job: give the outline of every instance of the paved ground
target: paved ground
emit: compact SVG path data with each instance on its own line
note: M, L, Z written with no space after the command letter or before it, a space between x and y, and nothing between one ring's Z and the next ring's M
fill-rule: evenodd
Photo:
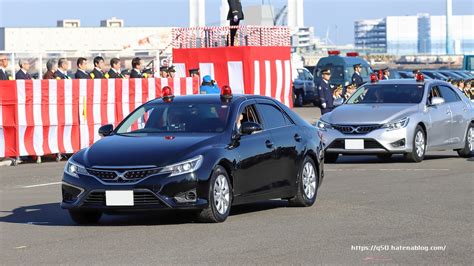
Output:
M319 193L316 205L310 208L291 208L283 201L270 201L235 207L227 222L220 224L198 224L185 214L167 213L126 216L105 216L98 226L75 226L65 212L59 208L60 190L59 182L64 163L27 164L16 167L0 167L0 221L1 265L30 264L248 264L303 264L330 263L363 264L367 263L438 264L471 264L473 260L473 198L474 162L456 157L454 152L436 152L428 155L425 161L419 164L405 163L400 156L387 163L382 163L374 157L344 157L336 164L327 165L326 177ZM300 108L296 110L311 122L320 115L317 108Z

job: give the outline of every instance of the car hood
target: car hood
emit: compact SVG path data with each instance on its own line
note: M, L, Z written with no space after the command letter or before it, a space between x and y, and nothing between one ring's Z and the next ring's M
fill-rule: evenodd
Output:
M322 120L331 124L351 125L376 124L384 124L403 117L418 111L418 104L345 104L336 108L331 112L321 117Z
M90 147L81 151L74 156L73 160L87 167L133 167L148 166L161 167L182 161L190 158L186 157L195 151L203 147L210 147L219 141L220 135L199 134L175 135L147 134L142 135L113 135L102 139L95 143Z

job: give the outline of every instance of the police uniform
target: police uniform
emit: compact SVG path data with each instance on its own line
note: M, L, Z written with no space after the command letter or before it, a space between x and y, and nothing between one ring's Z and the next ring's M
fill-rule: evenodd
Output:
M91 73L90 72L90 77L93 79L101 79L105 78L103 72L100 70L96 68L95 67Z
M321 78L321 79L318 84L318 93L321 105L321 114L324 114L332 111L334 107L333 103L334 99L333 96L333 92L327 81ZM330 71L331 70L327 69L322 71L322 73L326 73L330 74Z
M143 77L142 73L138 70L136 69L132 69L131 73L130 74L130 78L143 78Z
M7 72L3 69L0 69L0 80L11 80L11 76L9 76Z
M59 70L55 70L57 71L54 73L57 79L70 79L70 77L63 73Z
M240 20L244 20L244 15L242 9L241 1L239 0L228 0L229 7L229 11L226 19L230 21L230 26L238 26L240 22ZM231 29L230 32L230 45L234 47L234 42L235 36L237 32L237 29ZM234 21L234 16L237 16L237 21Z
M389 76L385 75L385 72L387 72L390 70L387 68L386 68L382 69L383 74L382 79L383 80L388 80L389 78Z
M75 74L75 78L78 79L90 79L90 77L88 73L79 69L78 69L76 73Z
M112 79L120 78L124 78L124 76L120 73L115 70L116 69L111 68L108 72L109 79L110 78L114 78Z
M357 87L358 87L364 84L362 77L356 72L354 72L351 79L352 83L355 83ZM356 67L360 67L361 65L359 64L357 64L353 66L355 70Z

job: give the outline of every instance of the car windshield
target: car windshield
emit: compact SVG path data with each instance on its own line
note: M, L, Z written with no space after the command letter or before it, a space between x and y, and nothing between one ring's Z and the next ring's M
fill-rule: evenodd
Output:
M358 89L347 102L347 104L371 104L375 103L384 104L401 104L420 103L423 97L424 88L423 84L382 84L384 85L376 84L369 84L371 85L366 85Z
M135 110L130 116L126 118L116 131L117 134L150 133L219 133L224 131L227 123L228 115L228 106L224 105L209 103L149 103Z

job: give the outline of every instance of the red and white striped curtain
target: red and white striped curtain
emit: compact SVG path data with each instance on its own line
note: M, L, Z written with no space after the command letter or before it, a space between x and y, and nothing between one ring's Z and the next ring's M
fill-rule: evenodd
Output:
M161 88L165 86L171 86L175 95L182 95L197 94L199 90L199 79L181 78L169 79L151 78L149 79L107 79L85 80L32 80L0 81L0 157L6 157L36 155L43 155L59 153L73 153L92 144L100 138L97 132L100 126L106 124L118 125L121 120L137 107L146 102L161 96Z

